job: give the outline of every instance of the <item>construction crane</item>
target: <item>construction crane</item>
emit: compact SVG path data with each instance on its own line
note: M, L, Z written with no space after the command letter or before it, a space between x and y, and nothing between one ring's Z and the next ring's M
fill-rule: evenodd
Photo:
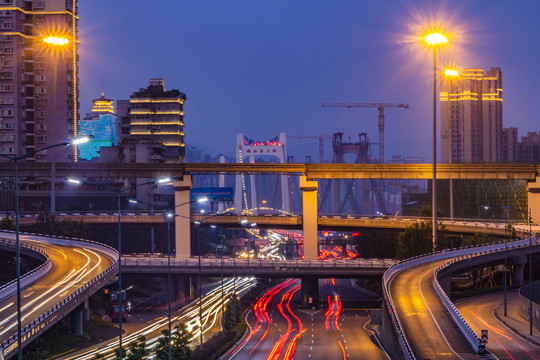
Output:
M398 107L408 109L410 104L386 103L323 103L322 106L325 107L344 107L348 108L359 107L373 107L378 108L379 114L378 120L379 136L379 162L384 164L384 107Z
M329 135L287 135L288 138L297 139L319 139L319 147L320 163L323 163L324 153L324 144L323 139L328 138L326 139L330 139L333 137Z

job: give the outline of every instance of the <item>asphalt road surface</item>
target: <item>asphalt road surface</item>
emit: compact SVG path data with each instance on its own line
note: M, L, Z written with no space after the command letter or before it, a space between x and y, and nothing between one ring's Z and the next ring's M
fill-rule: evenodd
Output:
M325 285L321 280L321 292L324 302L321 310L299 310L300 284L299 280L290 279L272 288L263 294L248 315L247 319L251 329L250 335L233 353L230 359L269 359L273 360L294 359L387 359L386 355L373 341L372 332L364 327L369 320L366 312L357 309L351 310L346 310L342 301L342 296L351 297L351 292L360 291L352 287L350 280L333 281L328 278Z
M496 293L470 299L466 301L460 302L457 306L460 312L474 331L478 334L483 330L488 330L488 343L486 347L500 359L530 360L535 359L540 359L540 347L529 342L518 336L512 331L506 327L496 318L494 313L496 309L502 317L504 313L503 307L504 297L502 292ZM515 290L508 293L508 307L514 306L519 307L519 293ZM528 335L528 329L524 332Z
M413 352L417 359L464 359L493 358L492 355L478 355L473 350L447 313L442 303L433 289L432 284L435 268L449 259L432 262L414 267L399 273L391 280L389 290L392 297L403 328Z
M21 235L19 240L40 248L48 253L53 264L53 269L37 282L21 290L22 327L31 322L47 310L51 308L72 293L105 270L114 263L114 259L95 250L87 249L82 246L64 246L45 243L46 239L37 236ZM0 302L0 343L17 332L17 316L16 293ZM7 238L15 238L15 234L1 234Z

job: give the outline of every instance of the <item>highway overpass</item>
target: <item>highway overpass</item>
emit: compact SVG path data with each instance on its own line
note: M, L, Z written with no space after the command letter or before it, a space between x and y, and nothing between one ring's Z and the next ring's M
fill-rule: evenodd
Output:
M75 311L75 333L82 332L82 322L86 300L117 274L117 266L118 252L114 249L98 243L81 240L54 238L22 233L20 237L20 242L24 251L33 251L42 255L45 259L44 264L35 270L23 275L21 280L22 340L23 347L35 340L45 331L71 312ZM14 282L0 288L0 354L7 359L17 354L17 325L16 290ZM0 232L0 238L4 249L13 249L16 235L12 232Z

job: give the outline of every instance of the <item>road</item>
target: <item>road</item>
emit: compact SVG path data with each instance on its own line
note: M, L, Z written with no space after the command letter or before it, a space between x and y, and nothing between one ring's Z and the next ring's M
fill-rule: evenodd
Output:
M435 268L448 260L439 260L416 266L397 274L390 282L389 290L395 302L396 311L399 315L402 326L413 352L417 359L474 359L480 357L472 349L447 313L442 303L432 288L432 284ZM481 358L489 358L489 355L482 355Z
M22 325L23 327L54 306L112 265L116 261L112 257L91 249L84 247L84 243L73 243L74 246L55 245L45 242L49 239L37 236L21 235L20 241L40 248L48 253L53 264L52 270L48 273L38 282L23 289L21 293ZM0 343L17 332L17 322L16 293L0 302ZM2 234L4 238L14 239L16 234Z
M264 293L246 317L251 330L246 340L235 350L229 359L269 359L274 360L299 358L306 359L387 359L386 354L372 342L372 332L364 327L369 320L365 311L353 310L343 310L342 296L348 297L357 290L352 287L350 280L335 280L327 279L325 284L321 281L321 293L325 298L323 308L319 310L299 310L300 284L299 280L290 279L275 286Z
M483 330L488 330L489 337L487 347L493 353L501 360L508 359L522 360L540 359L540 348L518 336L499 321L495 315L496 311L503 319L504 309L503 311L504 296L502 292L491 294L470 299L466 301L460 302L457 306L460 312L474 331L479 334ZM519 293L511 290L508 294L508 315L519 318ZM524 326L525 329L524 334L528 334L528 326Z

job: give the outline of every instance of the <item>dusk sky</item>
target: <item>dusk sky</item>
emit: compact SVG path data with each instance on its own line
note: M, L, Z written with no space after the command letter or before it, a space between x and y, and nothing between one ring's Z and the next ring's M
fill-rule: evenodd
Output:
M185 1L85 0L79 2L80 60L80 112L82 116L91 109L91 100L101 95L102 81L106 96L114 100L127 99L134 91L147 86L149 78L163 77L167 89L179 89L188 95L185 107L185 141L215 155L223 153L233 156L236 134L242 132L252 139L263 140L272 138L280 132L298 135L329 135L340 130L356 142L358 132L367 132L372 142L378 142L377 109L321 108L322 102L393 102L410 104L410 110L389 108L386 112L386 155L422 156L431 162L432 90L433 54L421 46L417 25L438 19L452 31L451 45L439 51L441 66L452 63L461 68L480 68L501 67L503 74L503 111L504 127L517 126L520 137L528 132L540 130L536 106L540 97L540 40L539 1L482 0L437 2L433 1L255 0ZM299 140L289 140L290 145L299 145ZM377 147L373 146L372 153L377 154Z

